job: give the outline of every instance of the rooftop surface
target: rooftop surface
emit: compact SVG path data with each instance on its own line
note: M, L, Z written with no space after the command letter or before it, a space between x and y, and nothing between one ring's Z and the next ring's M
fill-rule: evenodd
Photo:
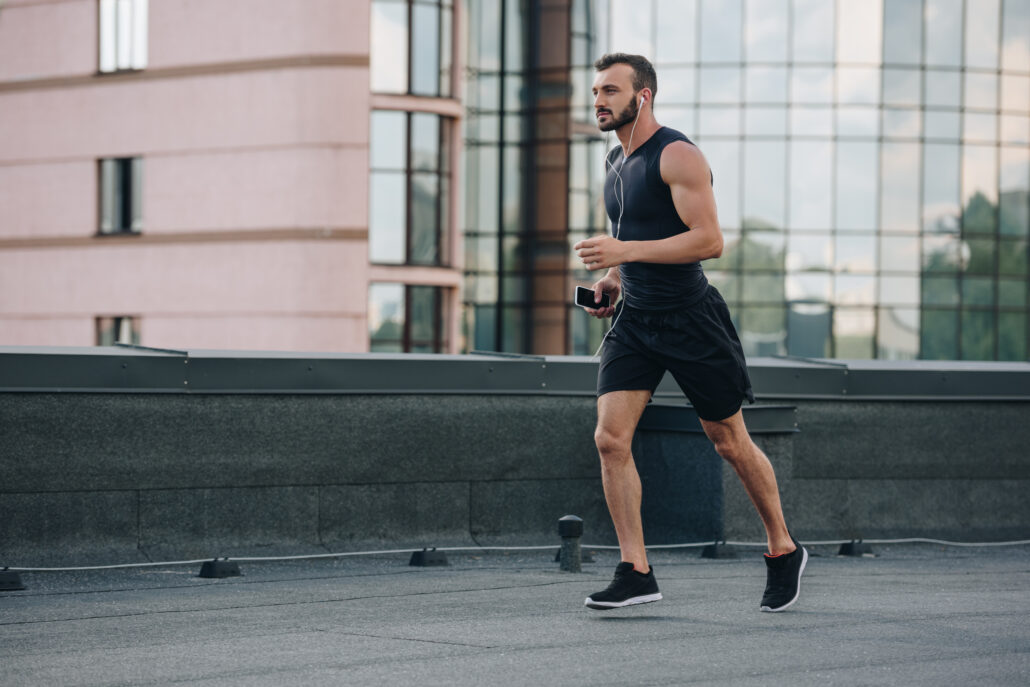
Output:
M583 608L583 597L606 586L618 557L614 551L595 551L581 573L559 572L554 551L449 553L450 567L410 568L406 554L280 562L241 562L243 576L218 580L198 578L199 565L75 572L21 572L25 591L0 592L0 685L127 685L165 684L272 685L408 684L427 685L624 685L628 684L839 685L1026 685L1030 679L1030 546L962 548L929 544L875 545L876 558L838 558L835 546L814 546L799 602L787 613L759 613L765 568L757 549L741 549L737 559L701 560L696 550L656 550L650 554L664 601L621 611L596 612Z

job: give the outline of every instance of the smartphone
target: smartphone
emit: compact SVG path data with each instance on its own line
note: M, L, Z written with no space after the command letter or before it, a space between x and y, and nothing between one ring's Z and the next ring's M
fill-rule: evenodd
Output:
M576 305L586 308L595 309L605 308L610 306L610 297L608 293L603 293L600 304L594 302L594 290L580 286L576 286L575 301Z

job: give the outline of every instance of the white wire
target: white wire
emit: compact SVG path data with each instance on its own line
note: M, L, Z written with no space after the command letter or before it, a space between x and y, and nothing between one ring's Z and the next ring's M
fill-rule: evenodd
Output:
M422 547L418 548L328 553L322 554L258 557L225 557L220 559L241 562L281 562L297 560L319 559L374 555L404 554L427 550L448 552L471 551L521 551L554 550L561 547L559 543L546 545L524 546ZM993 542L961 542L930 538L913 537L896 539L863 539L859 540L845 539L803 542L807 546L837 545L858 541L868 544L884 545L891 544L926 543L957 547L994 547L1030 545L1030 539ZM202 559L94 566L56 567L4 567L0 570L14 572L52 572L85 571L131 568L162 567L199 564L218 559L206 558ZM710 545L712 541L646 546L647 550L690 548L699 548ZM733 546L763 548L767 546L766 542L731 541L714 542ZM618 546L583 543L580 548L595 550L619 550Z
M622 161L618 170L610 160L610 150L607 150L610 131L606 133L605 144L606 149L605 158L606 162L611 169L615 173L618 185L618 193L616 197L619 207L619 213L614 231L614 238L618 240L621 229L621 221L624 211L624 183L620 172L632 151L632 140L642 105L639 105L637 110L626 149L623 153ZM598 357L609 335L614 329L625 307L625 293L623 289L623 308L617 311L610 327L606 332L592 358ZM613 192L615 185L613 181Z

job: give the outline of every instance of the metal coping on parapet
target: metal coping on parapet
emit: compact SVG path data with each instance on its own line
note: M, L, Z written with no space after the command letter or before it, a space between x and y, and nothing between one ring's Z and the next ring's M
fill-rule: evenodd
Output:
M542 356L476 351L471 354L367 354L184 350L122 345L90 348L34 347L0 347L0 392L83 393L291 394L426 394L594 396L598 360L585 356ZM749 370L756 396L763 402L815 399L920 401L924 400L1030 401L1030 362L988 363L964 362L848 360L776 357L750 359ZM669 375L656 390L656 400L680 400L683 396Z

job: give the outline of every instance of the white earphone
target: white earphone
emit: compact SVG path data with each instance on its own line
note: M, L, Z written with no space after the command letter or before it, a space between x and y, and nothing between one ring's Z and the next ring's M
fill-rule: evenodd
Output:
M624 183L621 177L620 170L624 166L629 155L632 151L631 144L640 111L646 99L646 94L642 93L640 97L638 108L627 145L627 149L624 154L618 170L610 160L610 154L606 152L606 161L611 169L615 173L618 186L618 193L616 197L619 207L619 213L614 230L614 238L618 239L621 228L621 221L624 209ZM622 312L621 308L616 314L611 326L605 334L597 350L592 357L597 357L609 335L614 328Z

